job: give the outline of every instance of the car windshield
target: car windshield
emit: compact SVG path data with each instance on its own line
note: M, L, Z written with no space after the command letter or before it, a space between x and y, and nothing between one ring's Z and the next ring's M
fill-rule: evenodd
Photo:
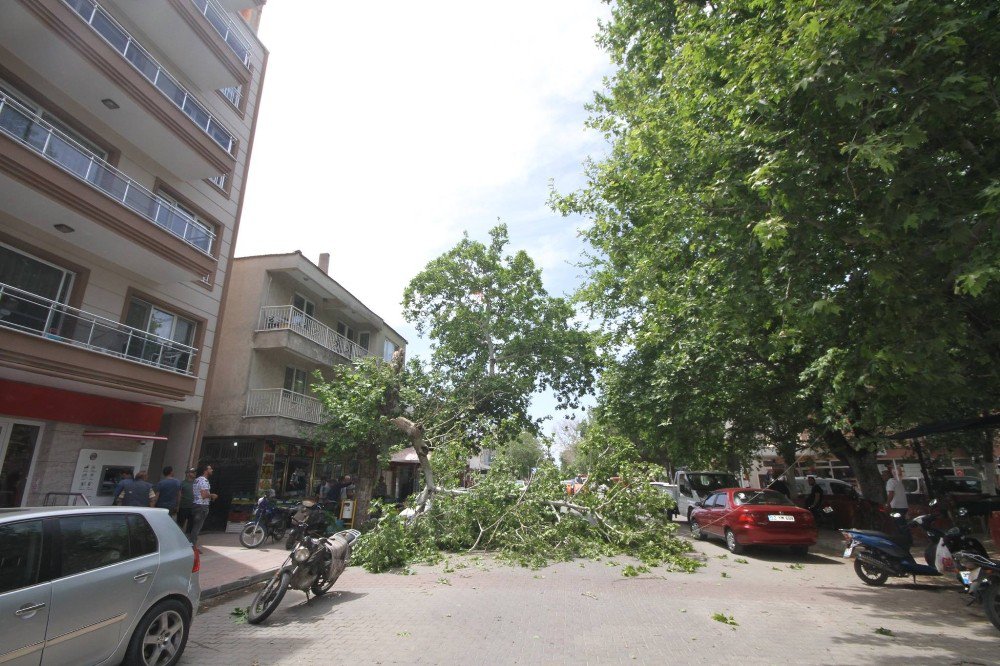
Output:
M693 473L688 475L688 479L692 488L701 494L705 494L712 491L723 488L735 487L739 485L733 475L721 473Z
M761 505L792 506L793 504L785 495L771 490L752 490L750 491L739 491L733 494L735 504L738 506L743 505Z

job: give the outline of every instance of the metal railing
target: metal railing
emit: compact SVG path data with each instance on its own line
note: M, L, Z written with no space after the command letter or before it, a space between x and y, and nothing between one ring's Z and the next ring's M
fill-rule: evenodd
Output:
M105 194L210 257L215 235L209 228L190 217L175 206L153 193L112 166L70 137L39 117L37 113L0 91L0 132L37 153L65 171Z
M292 330L349 360L361 357L372 355L372 352L331 329L306 313L290 305L284 306L266 306L261 309L257 331L265 331L286 329Z
M317 399L285 389L251 389L248 398L245 417L269 417L278 416L311 423L320 423L322 419L322 403Z
M71 307L53 300L0 282L0 327L119 358L183 375L192 376L192 365L197 349L100 316Z
M249 44L236 26L232 24L225 11L211 0L192 0L193 4L205 17L234 53L243 63L248 70L251 68L251 53Z
M239 109L242 98L242 86L232 86L219 89L220 93L237 109Z
M91 504L88 498L83 493L75 492L49 492L44 495L43 506L78 506L81 499L84 506L90 506Z
M236 143L233 133L226 128L174 78L145 50L133 38L107 11L93 0L62 0L72 10L114 49L118 52L145 78L186 115L206 134L229 154L233 154Z

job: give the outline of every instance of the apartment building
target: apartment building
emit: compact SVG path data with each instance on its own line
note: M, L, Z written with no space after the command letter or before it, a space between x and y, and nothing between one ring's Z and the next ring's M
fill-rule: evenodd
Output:
M149 468L154 481L163 464L183 469L193 458L206 387L217 352L217 321L230 270L268 55L255 34L265 0L6 0L0 4L0 507L66 502L65 493L82 493L92 504L110 503L113 483L123 471Z
M253 501L260 492L273 488L280 497L296 497L311 493L318 480L352 472L349 461L337 464L326 460L321 449L313 446L313 430L322 417L320 402L309 394L315 370L325 374L334 366L372 355L389 360L397 349L405 349L406 341L383 320L329 275L329 254L323 254L315 264L299 252L236 258L233 263L230 287L222 318L221 340L204 415L204 436L200 459L214 466L213 487L221 496L215 507L215 525L222 522L231 505Z

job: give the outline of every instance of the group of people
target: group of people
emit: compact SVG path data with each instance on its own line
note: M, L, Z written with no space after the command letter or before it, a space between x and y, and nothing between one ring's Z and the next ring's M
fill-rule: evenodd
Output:
M350 475L345 475L334 481L325 478L320 480L320 484L316 487L316 495L319 500L336 503L336 513L339 517L343 501L349 499L353 499L355 487L354 483Z
M113 494L115 504L127 506L164 508L170 512L193 545L197 545L197 540L208 514L211 502L217 499L217 495L211 492L209 478L214 470L210 465L202 465L197 468L190 468L186 471L184 480L175 479L172 466L163 467L161 480L155 484L148 482L146 470L137 472L134 476L126 471L115 486Z

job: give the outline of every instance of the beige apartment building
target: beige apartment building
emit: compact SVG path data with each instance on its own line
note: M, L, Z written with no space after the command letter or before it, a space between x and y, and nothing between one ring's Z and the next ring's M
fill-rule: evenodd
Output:
M113 483L123 471L149 468L154 481L165 463L182 470L193 459L210 367L216 362L218 315L228 284L267 58L255 32L265 0L5 0L0 3L0 507L75 502L63 493L82 495L93 504L110 503Z
M324 374L335 365L349 363L361 356L376 356L387 361L397 349L405 349L406 341L383 320L329 275L329 254L323 254L315 264L299 252L236 258L233 263L230 286L222 318L221 339L204 414L204 434L200 460L214 465L213 487L221 495L212 515L215 526L223 522L231 508L236 514L262 492L273 488L279 497L288 498L310 494L320 479L353 472L350 459L337 462L328 461L319 447L314 447L313 430L322 417L320 402L309 393L317 370Z

